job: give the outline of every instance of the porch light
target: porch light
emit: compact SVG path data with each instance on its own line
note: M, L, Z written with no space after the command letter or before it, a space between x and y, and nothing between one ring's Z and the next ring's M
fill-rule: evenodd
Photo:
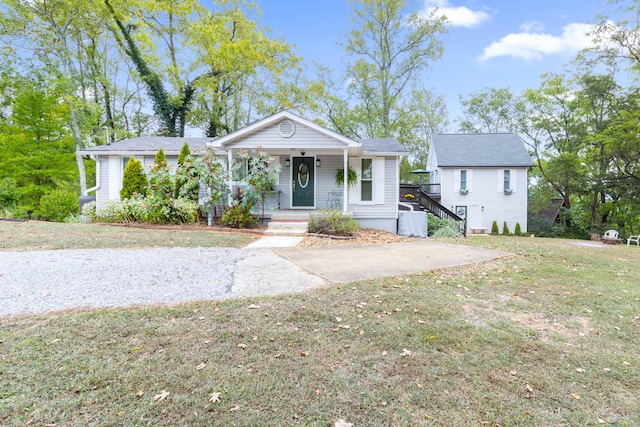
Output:
M319 167L321 166L321 162L320 159L316 159L316 166Z
M285 161L285 167L290 167L290 160L288 157Z

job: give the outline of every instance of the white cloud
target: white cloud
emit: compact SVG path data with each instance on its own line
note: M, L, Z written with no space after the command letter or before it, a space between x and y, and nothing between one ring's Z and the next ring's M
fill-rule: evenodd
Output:
M422 13L428 16L433 12L437 16L445 16L448 22L451 26L468 27L472 27L492 18L489 14L483 11L475 11L463 6L452 6L448 0L425 0L425 7Z
M546 55L567 53L574 54L587 47L594 45L589 33L595 26L582 23L572 23L565 26L561 35L557 36L542 32L542 24L531 22L521 25L522 32L509 34L485 48L478 60L485 61L497 57L504 56L528 60L540 60Z

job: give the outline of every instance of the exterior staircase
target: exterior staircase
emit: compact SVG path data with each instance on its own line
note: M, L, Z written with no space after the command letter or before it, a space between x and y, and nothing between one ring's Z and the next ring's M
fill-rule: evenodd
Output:
M271 220L268 224L267 230L263 233L266 235L277 235L288 236L305 235L307 232L307 228L309 220L309 215L310 211L284 210L279 211L274 211L271 215Z

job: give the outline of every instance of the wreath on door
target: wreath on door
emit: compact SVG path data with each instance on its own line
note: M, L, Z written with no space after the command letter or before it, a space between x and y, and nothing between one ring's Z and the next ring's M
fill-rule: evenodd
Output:
M309 183L309 168L307 164L303 163L301 163L298 168L298 182L301 188L306 188Z

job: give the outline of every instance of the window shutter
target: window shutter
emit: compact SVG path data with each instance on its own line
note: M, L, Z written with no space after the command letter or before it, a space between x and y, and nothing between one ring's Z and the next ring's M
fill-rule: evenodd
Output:
M123 172L122 163L122 158L118 156L109 156L109 196L109 200L120 200L120 192L122 185Z
M469 192L473 192L473 169L466 169L467 171L467 189Z
M374 197L373 197L375 204L384 204L385 188L385 158L375 158L373 161L373 179Z
M516 190L517 174L517 170L511 169L510 172L510 186L512 191L515 192Z
M356 171L358 177L357 182L355 186L348 189L349 203L360 203L361 186L360 184L361 172L360 157L355 158L349 158L349 166ZM348 186L346 176L344 182L345 189Z

